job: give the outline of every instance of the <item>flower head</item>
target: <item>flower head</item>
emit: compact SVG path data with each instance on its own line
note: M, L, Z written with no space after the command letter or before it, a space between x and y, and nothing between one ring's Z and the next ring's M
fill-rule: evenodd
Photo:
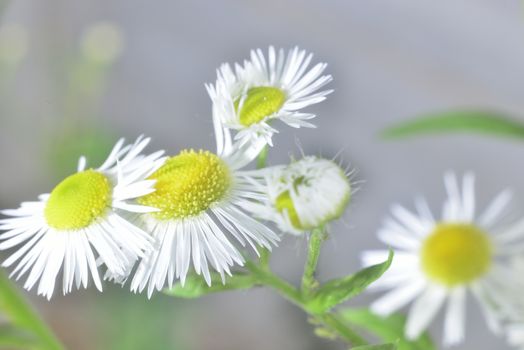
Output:
M287 56L282 48L277 52L273 47L269 47L267 60L260 49L251 51L251 59L242 66L236 63L234 72L229 64L223 64L217 72L217 80L214 86L210 84L206 86L213 103L213 115L228 127L239 131L235 138L246 144L260 138L272 146L272 135L278 131L269 124L277 118L292 127L315 127L308 120L314 118L314 114L300 112L303 108L323 101L332 90L318 91L333 79L330 75L322 75L327 65L320 62L308 70L313 54L306 54L306 51L295 48L289 51Z
M524 237L524 220L505 228L498 226L501 217L511 197L510 192L502 192L479 216L475 216L474 176L469 173L465 175L461 189L454 174L449 173L444 177L449 199L444 203L442 219L435 220L424 200L417 200L418 215L398 205L393 206L393 218L387 219L378 234L382 241L396 249L393 264L383 277L373 285L375 289L391 290L372 304L372 309L379 314L388 315L414 300L409 312L405 332L410 339L415 339L427 328L443 305L447 302L444 327L444 343L449 346L458 343L464 338L466 296L469 292L477 299L491 330L500 333L501 320L513 317L517 312L512 302L520 292L511 275L513 270L504 258L523 249L522 244L514 244ZM376 264L387 256L387 251L368 251L363 254L364 265Z
M41 195L38 202L23 202L20 208L13 210L3 210L2 214L12 217L0 220L0 230L7 231L0 235L0 250L6 250L22 244L2 265L8 267L19 261L12 274L17 274L17 279L30 270L24 287L29 290L39 281L38 294L51 298L59 271L63 267L62 289L64 294L72 290L73 285L87 287L90 274L97 288L102 291L97 265L104 264L110 273L123 274L127 266L137 260L147 250L152 248L150 235L130 223L124 213L138 213L155 211L155 208L127 202L154 191L154 181L144 180L162 164L162 151L146 156L140 154L150 141L141 137L133 144L125 146L123 139L118 142L103 165L95 169L86 169L86 160L82 157L79 163L78 172L68 177L58 184L49 194Z
M136 292L140 292L147 288L148 297L156 290L161 290L165 285L172 286L176 278L184 285L191 264L197 274L202 274L207 283L211 284L211 268L218 272L224 280L226 274L231 274L230 267L235 264L242 265L244 261L243 256L231 241L232 237L243 246L247 243L256 251L257 245L270 249L279 239L277 235L261 223L251 217L249 211L245 209L249 203L264 196L250 185L254 180L239 170L257 156L264 145L262 142L241 146L232 143L228 130L224 128L220 122L216 120L215 125L216 129L218 152L183 150L177 155L171 157L155 172L149 178L156 181L155 186L156 191L139 199L140 204L156 207L159 211L142 215L137 220L147 231L152 233L158 245L140 263L131 281L131 289Z
M300 160L294 161L289 165L272 167L253 172L250 175L261 178L262 187L261 191L267 193L267 199L263 202L252 204L252 209L261 218L275 222L282 231L295 234L300 234L312 230L340 217L349 203L351 196L351 186L347 173L333 161L312 156L307 156Z

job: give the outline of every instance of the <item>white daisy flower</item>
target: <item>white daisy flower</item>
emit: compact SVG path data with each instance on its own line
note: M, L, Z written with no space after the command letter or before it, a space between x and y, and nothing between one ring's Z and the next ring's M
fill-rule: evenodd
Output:
M298 112L304 108L322 101L334 90L318 91L332 80L331 75L322 75L328 64L319 63L308 70L313 55L297 48L288 51L287 58L283 48L277 52L273 47L269 47L267 61L260 49L251 51L251 60L245 61L243 66L236 64L234 72L229 64L224 64L217 70L217 80L215 86L208 84L206 87L213 103L213 115L228 127L238 131L235 138L243 143L252 142L260 138L264 139L267 144L272 145L272 135L278 131L270 125L271 120L278 119L294 128L305 127L315 127L308 120L314 118L315 114Z
M351 196L351 186L348 174L333 161L313 156L309 156L285 166L276 166L250 172L251 177L258 178L258 182L253 184L260 186L260 191L267 194L265 202L250 203L250 209L263 219L275 222L282 231L294 234L301 234L322 226L340 217L349 203Z
M379 239L396 250L392 265L382 278L372 285L375 289L391 290L372 304L372 310L381 315L389 315L414 300L409 312L405 332L408 339L415 339L427 328L443 305L447 302L444 325L444 345L452 345L461 342L464 338L466 297L470 292L478 302L492 331L499 333L502 319L515 317L516 310L511 302L520 292L505 257L523 250L524 220L501 228L500 221L512 194L507 190L497 196L479 216L475 215L476 210L473 173L465 174L461 190L454 174L449 173L444 176L448 197L444 205L441 220L436 220L431 213L426 202L420 198L416 203L417 215L398 205L392 207L393 218L388 218L378 234ZM384 261L389 253L385 251L368 251L363 254L363 263L368 266Z
M0 235L0 249L5 250L21 245L1 266L9 267L19 261L11 275L17 274L16 280L29 271L24 287L29 290L39 281L37 293L51 299L59 272L63 265L62 290L64 294L71 292L74 283L78 289L82 285L86 289L90 274L97 288L103 290L97 267L97 261L106 265L110 272L122 274L130 262L138 259L148 249L152 248L150 236L126 220L121 214L127 212L149 212L157 209L146 206L128 203L128 201L150 193L154 190L154 180L143 180L157 169L162 163L163 150L147 156L139 155L151 139L139 137L134 144L125 146L123 138L118 142L103 165L96 169L86 169L86 159L81 157L78 167L78 172L68 177L58 184L50 194L40 195L39 201L22 203L20 208L12 210L3 210L2 214L13 217L0 220L0 230L7 231Z
M232 237L244 246L246 242L256 251L257 245L270 249L279 239L275 233L253 218L244 208L251 200L259 200L264 195L254 190L249 178L239 170L256 157L264 146L263 142L240 147L232 144L229 132L215 118L215 132L217 140L217 153L203 151L185 150L167 160L164 165L148 178L156 180L155 192L139 199L140 204L160 208L158 212L141 215L140 220L147 231L151 233L159 245L147 257L141 260L131 282L131 291L140 292L146 288L149 298L155 290L161 290L166 284L171 287L177 278L184 285L191 263L197 274L202 274L207 283L211 284L210 266L220 274L224 280L225 274L230 274L230 267L235 264L242 265L244 261L243 256L231 242Z

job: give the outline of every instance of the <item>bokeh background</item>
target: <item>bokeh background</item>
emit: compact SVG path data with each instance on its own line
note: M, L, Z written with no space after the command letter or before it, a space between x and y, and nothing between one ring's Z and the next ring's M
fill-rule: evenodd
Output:
M172 153L187 147L214 149L210 116L211 106L203 84L215 81L215 70L221 62L242 61L252 48L273 45L289 48L297 45L315 53L316 60L328 62L335 92L326 102L310 109L318 114L316 130L292 130L282 127L269 158L272 165L287 161L292 154L306 153L332 156L340 151L343 162L358 170L359 190L344 221L337 224L321 258L320 275L322 280L349 273L359 268L359 254L363 249L381 247L374 235L393 201L409 204L414 194L425 194L436 211L443 199L442 173L450 168L460 172L473 169L478 175L479 200L484 202L508 185L516 190L515 214L524 214L523 143L463 135L428 137L394 142L381 140L379 131L391 124L428 112L467 107L491 108L519 116L524 114L524 9L517 0L448 0L240 1L100 0L80 1L58 0L0 0L0 208L10 208L51 189L63 175L74 171L78 154L90 154L94 166L119 136L133 138L142 133L155 137L151 149L163 148ZM117 286L108 286L103 295L92 289L54 298L51 303L27 293L70 350L107 349L245 350L272 349L303 350L345 348L315 338L304 314L267 290L220 294L193 301L177 300L158 294L150 302ZM305 241L287 238L274 254L272 264L278 272L297 283L302 270ZM468 305L467 343L457 349L506 349L504 342L489 334L476 307ZM365 305L375 297L368 293L352 301L350 305ZM441 341L441 317L431 330L436 340Z

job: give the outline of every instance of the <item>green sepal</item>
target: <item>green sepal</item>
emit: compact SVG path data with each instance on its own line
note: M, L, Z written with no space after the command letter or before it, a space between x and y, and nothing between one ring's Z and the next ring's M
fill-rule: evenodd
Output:
M236 273L232 276L226 277L225 283L223 283L220 275L215 273L210 276L212 281L211 286L208 286L202 275L192 274L188 275L183 287L178 281L172 289L165 289L163 292L168 295L176 297L191 299L197 298L209 294L225 291L249 289L257 284L257 280L252 274Z
M340 314L349 324L360 327L377 336L386 342L391 342L396 341L398 350L435 350L436 348L427 332L423 333L417 340L407 340L404 334L406 319L404 315L396 313L386 317L382 317L374 314L367 309L348 309L342 311Z
M517 138L524 139L524 123L518 121L510 118L502 113L485 111L466 110L458 111L451 111L434 114L424 115L418 118L397 124L383 131L382 136L387 139L398 139L425 134L466 132L501 137Z
M354 347L352 347L351 350L397 350L399 349L395 343L385 343L387 344L367 345L360 346Z
M365 268L355 274L341 278L332 280L321 286L311 297L307 304L310 311L317 313L323 313L344 302L356 296L362 292L373 282L380 278L391 265L394 254L390 249L388 258L385 262Z

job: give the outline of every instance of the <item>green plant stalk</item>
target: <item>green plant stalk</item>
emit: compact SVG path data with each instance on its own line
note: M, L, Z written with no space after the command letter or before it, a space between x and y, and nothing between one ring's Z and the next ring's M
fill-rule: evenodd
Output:
M246 261L245 267L257 280L259 284L270 287L279 292L283 297L297 306L302 307L304 306L304 302L301 293L292 285L275 275L267 269L251 261Z
M8 317L13 324L14 325L32 332L37 336L41 343L43 349L50 350L59 350L64 349L60 342L53 333L47 326L42 319L33 309L21 295L19 291L6 276L4 271L0 271L0 308Z
M321 322L339 335L339 337L352 346L357 346L368 345L368 342L362 337L350 328L347 325L337 314L331 313L326 313L316 318Z
M308 308L307 300L301 292L295 287L274 274L267 269L262 267L251 261L246 261L245 268L255 276L261 285L269 287L273 289L286 299L300 308L311 316L316 321L320 323L337 335L341 339L352 346L368 345L367 341L350 328L336 315L330 312L327 312L319 314Z
M319 227L312 231L309 239L308 254L303 274L301 288L302 286L302 293L307 296L311 295L314 291L318 285L318 283L315 278L315 274L319 258L320 252L321 247L323 242L327 236L324 227Z
M271 251L269 249L262 247L261 249L260 247L259 266L260 266L266 269L269 269L269 265L270 255Z

